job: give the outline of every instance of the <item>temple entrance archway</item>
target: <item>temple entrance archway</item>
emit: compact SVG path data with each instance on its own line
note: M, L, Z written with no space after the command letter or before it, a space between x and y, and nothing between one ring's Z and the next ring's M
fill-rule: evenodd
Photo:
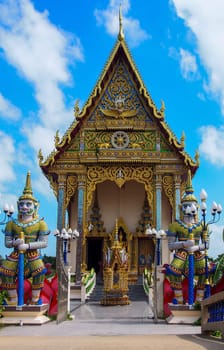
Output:
M128 254L128 265L129 281L136 281L138 274L142 273L145 267L149 267L154 259L154 245L152 241L146 238L145 234L145 230L148 224L152 223L152 209L149 204L147 195L144 184L134 180L127 181L120 187L114 182L107 180L103 182L98 183L92 197L92 204L89 209L88 218L87 248L86 263L88 270L93 267L99 273L99 266L105 263L105 254L108 243L114 239L116 224L117 222L117 235L122 230L122 240L125 245L125 248ZM141 264L144 258L145 264Z
M146 194L145 189L143 184L133 180L127 181L121 188L114 182L107 180L97 185L97 192L94 194L97 195L99 210L105 229L107 233L111 233L114 227L116 219L120 217L123 219L128 228L129 232L135 233L140 219L143 211L144 202Z
M103 242L102 238L88 238L87 243L87 262L88 270L92 269L90 268L94 268L94 269L97 274L101 274L102 270L103 252Z

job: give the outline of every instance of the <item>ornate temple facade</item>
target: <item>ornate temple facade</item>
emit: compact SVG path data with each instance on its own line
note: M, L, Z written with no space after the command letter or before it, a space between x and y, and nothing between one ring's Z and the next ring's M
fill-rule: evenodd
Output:
M39 152L39 165L49 181L57 199L58 207L58 228L69 226L73 229L77 228L81 237L76 241L71 241L68 256L69 264L77 275L94 267L97 273L101 274L105 261L105 250L114 236L117 222L118 232L121 232L120 239L128 254L128 277L133 283L147 266L148 268L155 258L155 242L145 234L148 224L158 229L167 229L169 223L178 216L178 208L181 194L185 187L188 168L193 176L199 165L197 153L193 160L184 150L184 137L178 140L165 121L165 107L163 102L158 110L144 84L127 46L121 27L118 38L100 77L86 104L80 109L77 101L74 110L74 120L61 139L57 131L55 138L55 149L45 160ZM168 249L163 245L161 255L161 264L168 260Z

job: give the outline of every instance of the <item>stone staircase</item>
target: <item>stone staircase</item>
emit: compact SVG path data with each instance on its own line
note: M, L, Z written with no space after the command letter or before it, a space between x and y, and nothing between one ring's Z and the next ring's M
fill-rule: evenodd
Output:
M130 302L131 301L147 301L147 297L144 291L143 287L141 283L142 279L141 279L135 284L133 284L129 285L129 289L128 294ZM97 279L95 288L88 299L88 303L91 302L99 302L103 299L104 295L103 286L103 281L99 279Z
M100 302L103 298L104 294L103 287L103 283L102 279L97 278L96 280L96 284L94 289L90 296L88 297L87 302Z
M135 284L129 285L129 291L128 293L130 301L147 301L148 299L147 294L146 296L145 292L143 288L143 285L139 283Z

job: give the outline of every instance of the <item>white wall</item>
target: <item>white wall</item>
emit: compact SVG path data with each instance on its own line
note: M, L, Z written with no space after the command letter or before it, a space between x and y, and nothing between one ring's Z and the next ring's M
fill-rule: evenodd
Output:
M144 185L134 181L130 181L125 183L121 189L114 183L110 181L105 181L97 186L98 198L99 205L100 209L101 218L104 222L104 226L107 232L111 232L115 226L116 218L122 217L127 227L130 232L135 232L138 225L138 221L141 219L141 215L143 211L144 202L145 196L145 192Z

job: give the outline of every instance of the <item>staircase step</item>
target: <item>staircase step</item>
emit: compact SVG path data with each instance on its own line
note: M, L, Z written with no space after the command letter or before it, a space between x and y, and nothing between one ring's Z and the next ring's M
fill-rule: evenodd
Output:
M146 301L147 299L147 297L145 293L142 285L138 284L132 285L134 284L130 285L129 284L129 288L128 295L130 300L133 301ZM88 301L98 301L102 300L105 295L104 294L103 288L103 284L96 284L95 288L88 299Z

